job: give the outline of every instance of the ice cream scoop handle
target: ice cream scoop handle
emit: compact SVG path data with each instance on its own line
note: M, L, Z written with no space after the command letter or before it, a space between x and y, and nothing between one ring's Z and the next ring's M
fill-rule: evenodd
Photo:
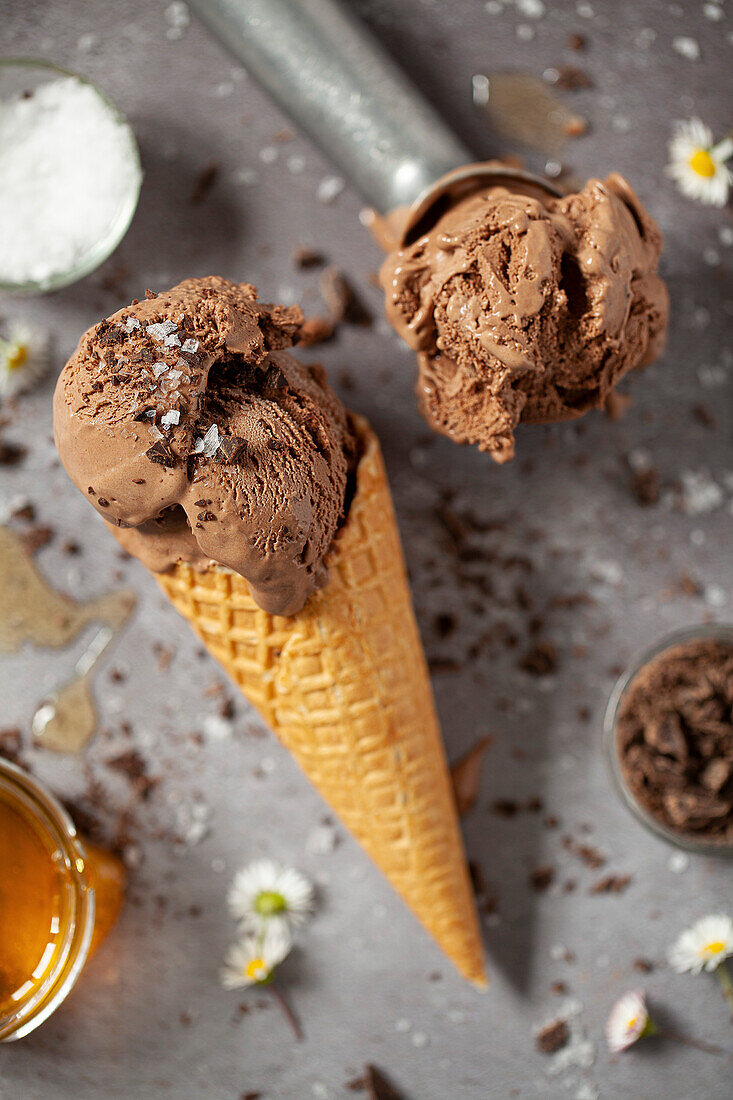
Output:
M445 173L473 158L362 24L334 0L189 0L189 5L213 33L237 57L255 79L378 211L383 213L411 202Z

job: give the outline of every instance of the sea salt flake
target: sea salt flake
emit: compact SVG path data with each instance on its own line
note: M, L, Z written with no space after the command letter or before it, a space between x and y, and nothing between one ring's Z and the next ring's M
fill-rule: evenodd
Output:
M689 60L698 60L700 56L700 48L697 40L687 36L679 36L673 39L672 45L674 50L679 54Z
M706 470L688 470L682 472L681 477L682 490L681 499L682 508L687 514L697 515L713 511L723 503L724 494L722 489Z
M184 352L191 353L195 353L199 347L199 343L198 339L192 338L188 338L183 341L182 349ZM186 361L179 360L179 364Z
M220 439L217 425L213 424L207 431L204 437L197 437L194 443L193 452L197 454L201 453L208 458L213 457L220 445Z
M490 98L490 85L489 78L483 74L474 74L472 77L472 94L473 104L478 107L484 107L488 105Z
M153 374L156 379L160 377L164 373L168 370L168 365L163 361L156 361L152 366Z
M683 852L678 852L670 855L667 864L669 870L675 874L681 874L685 872L689 865L689 856Z
M172 333L176 331L177 327L175 323L171 320L166 320L161 322L152 324L146 326L146 333L157 342L162 343Z
M539 19L544 16L546 10L544 0L515 0L515 6L521 14L529 18Z
M334 826L328 823L322 823L311 830L306 838L305 846L307 853L321 855L326 854L334 850L338 842L338 834Z
M176 333L172 333L168 336L167 336L164 342L165 346L170 347L175 347L173 346L181 347L181 342L179 337Z
M180 410L168 410L161 418L161 425L166 429L179 423L180 419Z
M125 327L128 332L141 328L140 322L137 318L133 317L128 317L125 322Z
M208 739L214 741L220 741L225 740L231 737L233 728L231 721L228 720L217 714L208 714L203 721L203 729Z
M319 183L316 194L319 202L326 204L330 204L339 196L344 189L345 185L345 180L337 176L327 176Z

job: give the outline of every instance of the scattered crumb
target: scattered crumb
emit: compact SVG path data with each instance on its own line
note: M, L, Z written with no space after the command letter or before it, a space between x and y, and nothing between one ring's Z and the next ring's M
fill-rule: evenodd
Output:
M565 1020L557 1020L542 1028L535 1036L535 1045L538 1051L544 1054L552 1054L566 1045L570 1036L568 1026Z
M555 869L552 865L548 864L535 869L530 873L529 880L530 887L537 892L543 892L547 890L554 880L555 876Z
M222 167L218 161L213 161L201 169L196 178L188 200L190 205L198 206L205 200L217 181Z
M304 347L316 346L327 342L332 339L335 333L335 324L327 318L319 317L306 318L299 328L297 346Z
M622 875L616 875L610 874L596 881L590 888L589 893L594 894L618 894L623 893L632 881L632 877L630 874Z
M558 664L557 648L553 643L545 641L537 643L526 652L517 664L519 668L532 675L539 677L549 675L556 671Z
M295 248L292 256L293 264L297 269L308 269L323 266L326 261L323 253L314 249L304 246Z

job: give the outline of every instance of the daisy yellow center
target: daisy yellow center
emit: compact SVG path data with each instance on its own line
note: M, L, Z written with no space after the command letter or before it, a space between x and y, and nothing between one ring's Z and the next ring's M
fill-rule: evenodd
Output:
M276 891L261 891L256 897L254 901L254 907L258 914L262 916L270 916L284 912L287 908L287 903L285 897L280 893Z
M698 175L705 178L711 178L715 175L716 169L715 163L709 151L702 149L697 149L688 160L689 167Z
M630 1018L627 1022L627 1029L631 1030L635 1026L637 1022L637 1017L635 1016Z
M246 977L254 981L259 981L267 975L267 967L263 959L258 957L253 959L248 963L245 971Z
M11 346L8 351L6 361L8 370L15 370L21 368L25 363L28 357L28 349L23 343L16 343Z
M725 944L721 941L713 941L703 946L700 950L700 954L709 957L719 954L724 950Z

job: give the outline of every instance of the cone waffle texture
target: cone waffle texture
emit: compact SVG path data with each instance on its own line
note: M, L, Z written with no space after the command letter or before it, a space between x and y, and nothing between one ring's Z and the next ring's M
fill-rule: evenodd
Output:
M378 441L365 421L357 421L363 448L350 513L327 558L329 582L310 597L302 611L289 619L270 615L256 605L242 576L218 566L203 572L182 564L155 579L295 758L304 772L460 971L468 980L485 985L480 937L455 806L422 645L414 615L390 493Z

